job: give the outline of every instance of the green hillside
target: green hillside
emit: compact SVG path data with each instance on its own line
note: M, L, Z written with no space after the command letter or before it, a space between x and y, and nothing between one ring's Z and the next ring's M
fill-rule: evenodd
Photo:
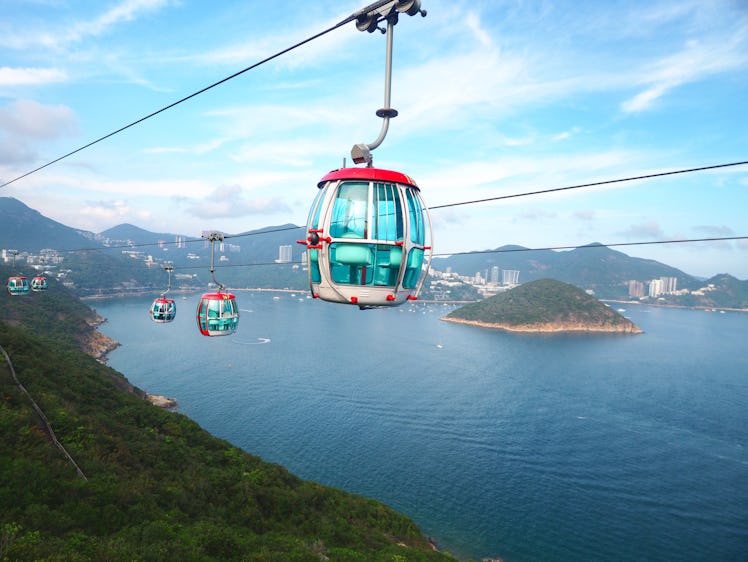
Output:
M0 345L9 354L18 379L29 395L18 386L0 353L0 560L129 560L405 561L432 561L453 559L434 550L412 521L379 502L299 479L280 466L266 462L208 434L186 416L162 410L141 399L138 392L122 392L129 387L122 376L77 348L95 318L88 309L57 288L45 293L10 298L5 291L0 299ZM39 413L33 409L29 396L38 404L59 441L80 468L82 476L58 447Z
M510 329L526 329L530 331L594 331L635 332L640 331L634 324L613 310L575 286L552 279L542 279L527 283L479 302L469 304L453 311L445 317L446 320L463 321Z

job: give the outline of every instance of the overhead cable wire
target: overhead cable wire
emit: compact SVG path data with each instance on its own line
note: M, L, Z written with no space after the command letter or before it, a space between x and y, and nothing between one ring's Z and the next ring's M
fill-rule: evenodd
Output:
M683 244L687 243L708 242L748 240L748 235L743 236L717 237L686 239L658 240L652 241L620 242L620 243L553 246L530 248L523 247L501 248L485 250L443 253L436 253L433 257L448 257L460 255L503 253L528 252L555 250L587 249L650 245ZM241 264L220 264L215 266L216 269L223 268L238 268L260 266L285 265L303 265L305 262L256 262ZM175 266L174 270L204 269L205 265L196 265L194 266Z
M4 183L0 184L0 189L7 186L88 148L179 105L220 85L283 55L295 49L321 37L355 20L360 16L377 9L393 0L379 0L372 4L352 14L338 23L291 46L284 49L207 86L115 130L61 156Z
M523 247L509 248L499 248L491 250L482 250L434 254L434 257L441 257L461 255L499 253L525 252L555 250L586 249L592 249L604 247L609 248L614 247L674 244L744 240L748 240L748 235L744 236L716 237L701 238L646 241L611 243L607 244L601 243L581 245L553 246L530 248Z
M451 203L433 206L429 207L429 210L433 210L464 205L475 204L520 197L558 192L583 188L599 186L654 178L723 168L739 166L748 164L748 161L736 162L669 171L609 180L553 188L515 194L511 194L456 203Z
M428 207L429 211L452 207L489 202L512 198L516 198L562 191L648 179L666 176L683 174L746 165L748 161L736 162L681 169L635 176L606 180L563 187L551 188L475 200L451 203ZM184 240L168 242L167 241L109 246L81 248L59 251L68 253L116 249L139 248L153 246L159 246L196 243L197 242L205 242L206 238L194 238ZM298 226L293 225L280 227L264 229L232 235L224 234L224 239L228 240L238 238L303 229L304 225Z

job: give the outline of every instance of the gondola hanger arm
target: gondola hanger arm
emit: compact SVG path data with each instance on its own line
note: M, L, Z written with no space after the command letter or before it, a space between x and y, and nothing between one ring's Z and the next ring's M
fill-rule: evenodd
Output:
M393 33L394 27L397 23L399 14L404 13L411 16L420 13L423 18L428 13L420 8L420 0L394 0L383 4L379 2L371 5L356 13L356 27L361 31L366 31L370 33L376 30L386 33L387 39L385 69L384 106L376 111L376 115L384 120L378 137L372 142L367 144L363 143L355 144L351 150L351 156L354 163L359 164L366 163L370 168L373 163L373 157L371 151L377 148L387 135L390 119L398 116L398 111L391 107L391 83L392 67ZM379 24L386 20L386 29L380 29Z

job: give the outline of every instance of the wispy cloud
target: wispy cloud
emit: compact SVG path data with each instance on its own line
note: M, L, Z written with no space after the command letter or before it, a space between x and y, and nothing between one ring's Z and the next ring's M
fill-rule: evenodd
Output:
M656 101L672 90L685 84L698 81L715 74L739 69L748 66L748 57L745 52L746 31L744 30L729 39L723 37L702 41L690 40L681 51L657 61L648 67L644 76L639 83L645 87L642 91L622 103L621 108L625 113L633 113L650 109Z
M118 3L96 16L86 19L70 20L66 18L49 18L49 27L43 28L35 27L30 24L20 30L11 30L7 33L0 34L0 46L18 50L36 47L41 47L55 50L64 48L68 44L78 42L90 37L99 37L118 25L125 22L131 22L145 14L153 13L167 6L176 4L176 0L125 0Z
M732 228L727 226L707 225L700 225L694 227L694 231L706 237L727 237L734 236L735 232Z
M619 234L623 235L626 238L636 240L659 239L664 239L664 232L659 224L653 220L641 223L632 225L627 229Z

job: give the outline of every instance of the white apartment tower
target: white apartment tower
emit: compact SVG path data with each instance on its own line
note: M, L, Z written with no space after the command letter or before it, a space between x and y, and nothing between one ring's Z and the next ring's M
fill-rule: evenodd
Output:
M279 257L276 261L279 263L290 263L292 260L292 245L280 245L279 248Z

